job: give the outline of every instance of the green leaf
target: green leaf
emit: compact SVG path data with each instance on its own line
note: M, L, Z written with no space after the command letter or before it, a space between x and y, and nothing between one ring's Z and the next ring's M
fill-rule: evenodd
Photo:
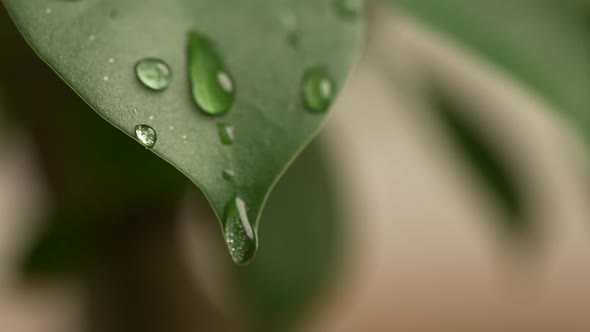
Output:
M238 194L247 204L250 219L257 221L269 192L284 170L317 132L325 119L325 114L312 114L304 109L300 95L303 72L309 67L322 66L328 69L340 90L359 46L361 21L343 19L335 12L332 1L326 0L180 0L168 1L146 0L106 1L4 0L5 5L25 38L45 62L97 112L108 121L128 135L133 136L136 124L148 124L156 130L158 139L152 151L182 172L202 189L219 218L229 199ZM192 99L187 62L189 34L192 30L210 39L232 78L236 93L232 108L222 116L213 117L202 112ZM173 80L165 91L153 91L143 86L134 75L136 62L145 58L159 58L168 64L173 73ZM234 127L235 139L233 145L224 146L219 137L217 124L220 120ZM297 50L289 44L288 37L294 30L301 34ZM222 176L225 169L232 169L235 175L231 181L224 180ZM152 174L145 179L157 178L160 174ZM79 128L80 135L84 135L84 128Z
M487 58L526 85L558 109L582 131L590 144L590 54L590 38L588 2L575 0L567 1L541 0L447 0L443 1L423 0L382 0L403 9L453 37Z

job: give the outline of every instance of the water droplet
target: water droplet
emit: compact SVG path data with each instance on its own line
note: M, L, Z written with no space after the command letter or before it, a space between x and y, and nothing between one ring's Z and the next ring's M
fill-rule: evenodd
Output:
M182 139L185 140L187 139L187 135L182 135Z
M220 139L223 145L232 145L234 141L234 130L233 126L231 126L225 123L218 123L217 126Z
M168 65L162 60L155 58L146 58L138 61L135 67L137 77L143 85L153 90L158 91L166 89L170 84L172 80L172 72Z
M110 58L109 57L108 62L111 64L115 63L115 59L114 58Z
M156 132L151 126L143 124L142 124L135 126L135 133L136 137L144 146L148 148L152 148L155 144L157 139L157 135Z
M90 35L88 39L91 41L93 41L97 38L93 35Z
M233 178L235 175L234 171L230 169L226 169L222 172L222 176L225 180L229 181L233 180Z
M148 117L151 122L152 119L153 121L155 117L151 115Z
M109 79L109 77L108 76L104 76L103 79L104 81L108 81Z
M258 245L258 240L256 231L249 222L246 204L240 197L236 197L226 204L225 212L224 225L223 224L225 240L232 258L236 264L243 265L247 264L254 258Z
M315 113L324 112L328 109L334 97L336 90L335 92L334 82L325 68L321 67L314 67L305 72L303 80L303 95L305 107L311 112Z
M172 126L169 126L170 131L171 130L174 130L175 128L175 127L171 125Z
M212 115L217 115L222 114L228 111L233 103L235 98L235 91L233 81L214 45L209 39L195 32L189 32L188 52L189 56L189 76L191 81L193 98L196 103L203 112Z
M52 13L52 9L50 8L46 8L45 11L46 14L51 14Z
M301 44L301 33L298 31L291 31L287 36L287 41L290 46L294 49L298 50L300 48Z
M348 19L353 19L357 18L362 10L362 0L335 0L335 5L337 13L343 18Z

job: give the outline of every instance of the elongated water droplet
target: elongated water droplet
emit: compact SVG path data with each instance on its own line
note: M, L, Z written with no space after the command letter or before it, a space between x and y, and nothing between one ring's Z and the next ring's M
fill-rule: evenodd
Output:
M225 208L224 229L224 236L231 256L235 263L241 265L247 264L254 258L258 245L258 240L256 231L249 222L246 205L240 197L236 197L229 201Z
M337 13L343 18L348 19L353 19L357 18L362 10L362 0L335 0L335 5Z
M223 145L232 145L234 141L234 130L233 126L231 126L225 123L218 123L217 126L220 139Z
M135 133L136 137L144 146L148 148L152 148L155 144L157 139L157 134L156 132L151 126L143 124L142 124L135 126Z
M189 32L188 52L189 60L189 76L191 81L193 98L199 108L204 112L211 115L217 115L222 114L228 111L233 103L235 98L235 89L233 80L214 44L207 38L195 32Z
M317 113L326 111L329 107L334 97L336 91L335 90L334 82L325 68L321 67L314 67L305 72L303 80L303 95L305 107L311 112Z
M166 89L170 84L173 77L172 72L168 65L162 60L155 58L147 58L139 61L135 67L137 79L144 85L152 90L159 91Z

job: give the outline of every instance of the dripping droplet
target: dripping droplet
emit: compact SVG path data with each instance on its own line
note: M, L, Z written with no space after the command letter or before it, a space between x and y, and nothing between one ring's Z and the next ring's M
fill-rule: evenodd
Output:
M233 80L225 66L213 43L207 38L195 32L189 32L188 52L189 60L189 75L192 87L192 93L194 100L199 108L204 112L211 115L217 115L222 114L228 111L233 103L235 98L235 90Z
M334 81L332 79L325 68L321 67L314 67L305 72L303 80L303 96L305 107L311 112L317 113L324 112L329 108L334 97L335 93Z
M231 126L225 123L218 123L217 126L220 139L223 145L232 145L234 141L234 130L233 126Z
M139 61L135 66L136 76L143 85L153 90L158 91L166 89L170 84L172 80L172 72L168 65L162 60L155 58L147 58Z
M224 231L225 240L232 258L235 263L239 265L244 265L249 263L255 255L258 245L258 238L255 230L250 223L247 214L247 206L240 197L236 197L229 201L225 208Z
M231 181L235 175L234 171L230 169L225 169L222 174L223 179L228 180L226 181Z
M335 0L335 7L337 12L342 18L347 19L356 19L359 15L362 10L362 0Z
M157 139L157 136L156 132L151 126L143 124L142 124L135 126L135 133L136 137L144 146L148 148L152 148L155 144Z

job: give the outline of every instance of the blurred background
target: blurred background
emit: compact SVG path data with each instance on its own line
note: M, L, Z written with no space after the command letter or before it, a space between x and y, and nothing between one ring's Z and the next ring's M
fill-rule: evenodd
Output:
M173 169L95 115L26 45L2 8L0 12L0 39L5 46L0 64L0 332L163 331L590 331L590 259L590 188L587 147L575 124L564 121L563 109L589 110L590 57L584 58L590 42L590 7L587 1L564 1L559 12L548 11L551 1L481 1L481 6L460 0L447 1L467 17L497 29L469 30L459 16L450 30L436 19L452 17L436 1L401 2L392 8L366 3L367 37L364 52L336 104L326 128L289 170L273 193L261 221L259 254L251 266L234 267L212 212L198 190ZM583 22L586 34L571 35L569 22ZM555 41L578 46L569 58L558 57L568 51ZM145 181L154 172L161 175L159 181ZM473 44L472 35L491 42ZM540 67L546 76L530 74ZM585 66L571 68L579 58Z

